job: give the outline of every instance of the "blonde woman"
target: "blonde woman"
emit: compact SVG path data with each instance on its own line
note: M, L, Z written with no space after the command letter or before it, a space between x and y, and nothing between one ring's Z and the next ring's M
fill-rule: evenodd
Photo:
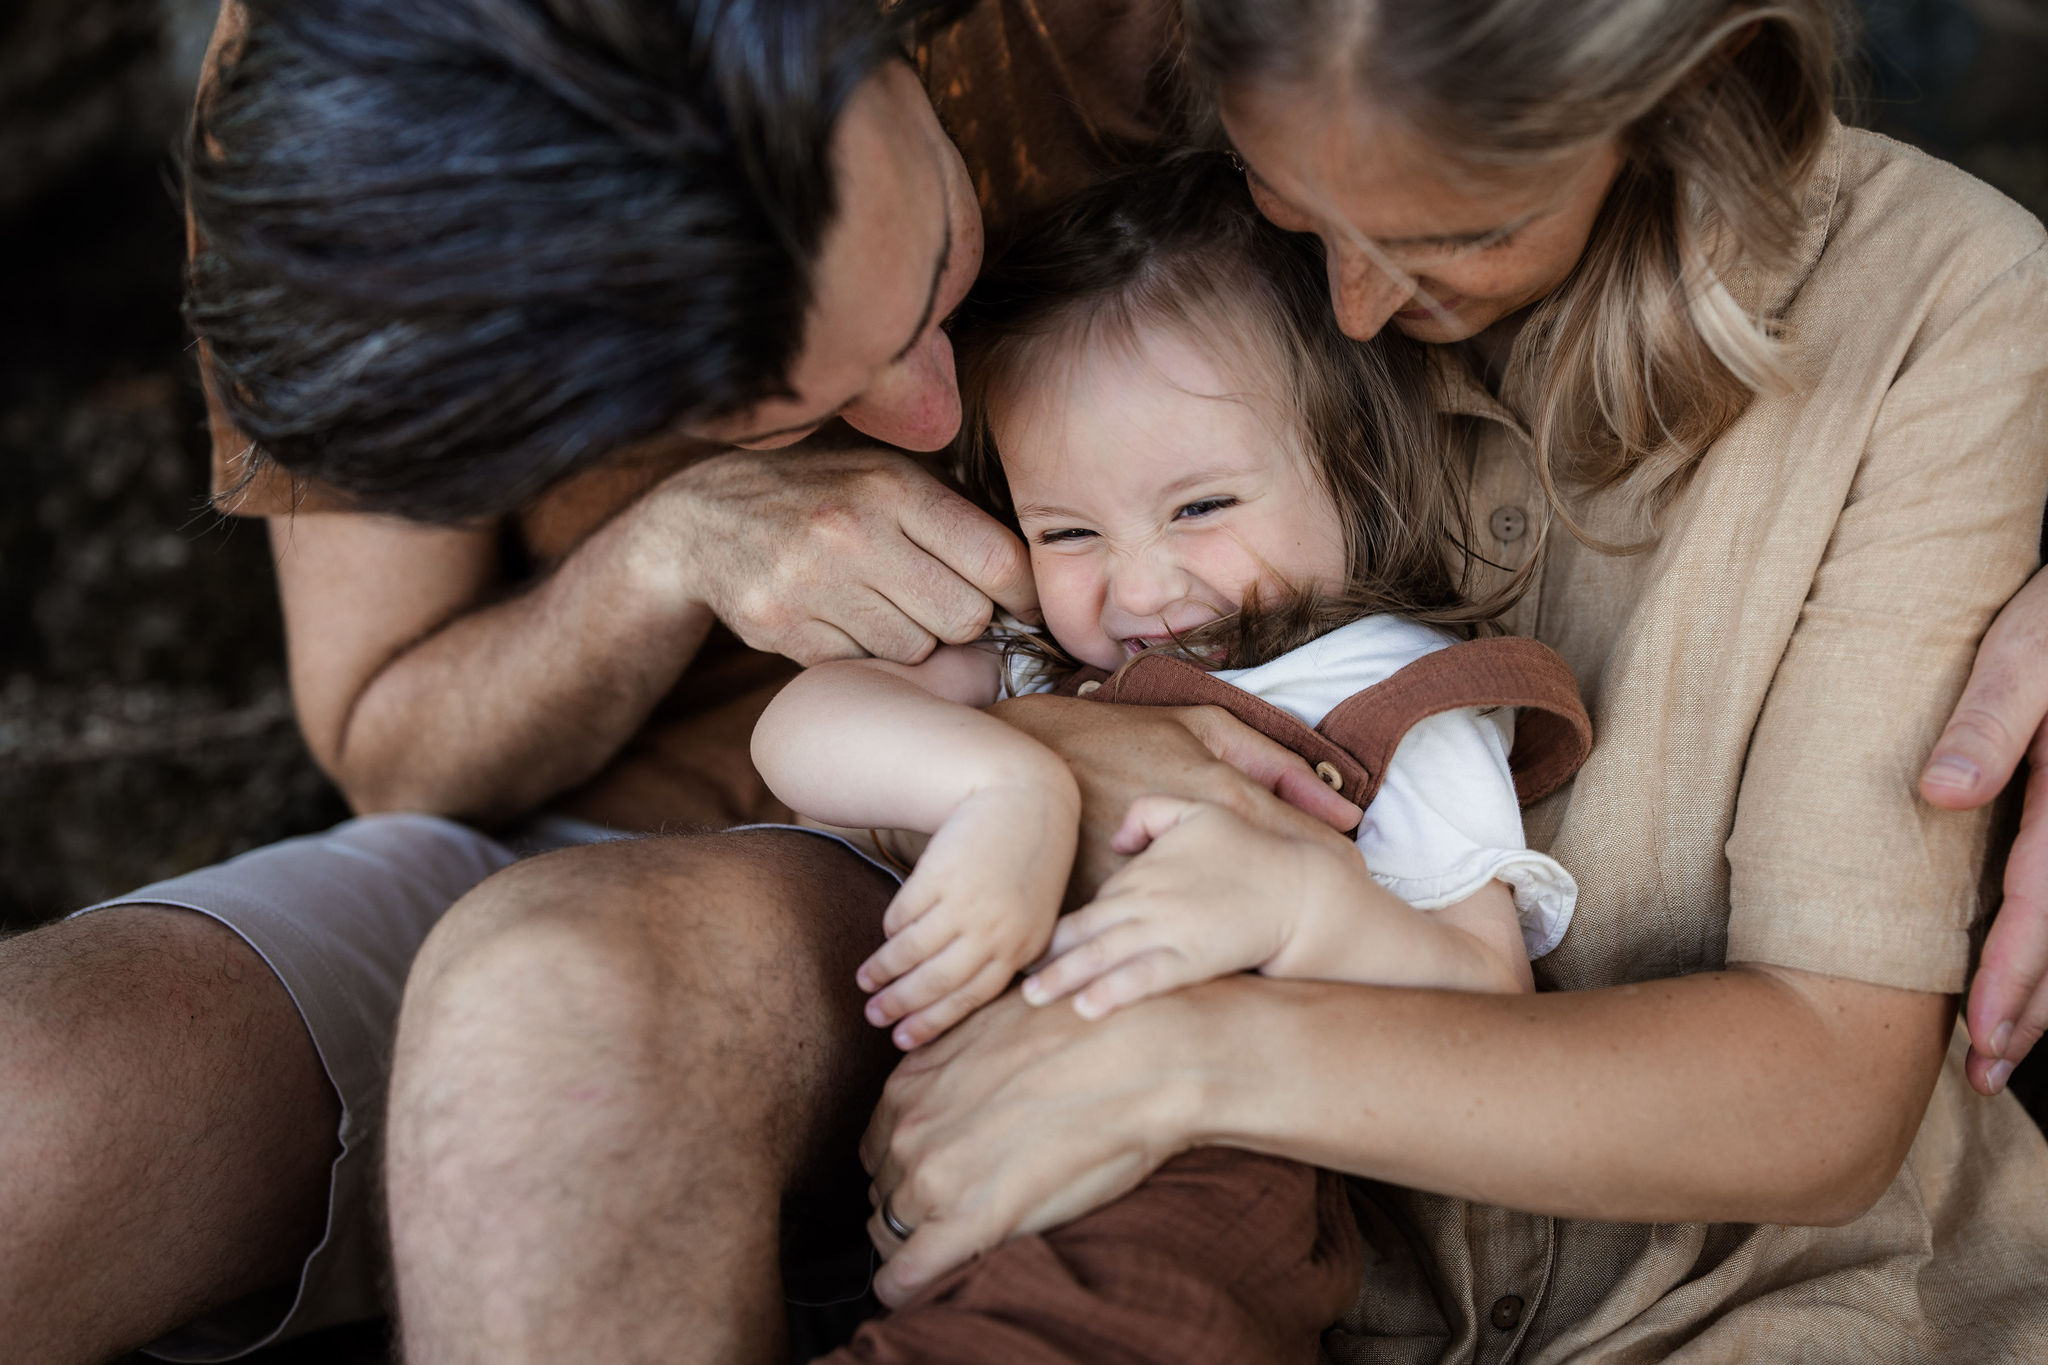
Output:
M1675 0L1186 0L1190 52L1266 216L1324 240L1337 319L1357 338L1390 325L1433 346L1439 405L1458 430L1489 588L1523 588L1509 625L1562 651L1587 689L1599 743L1575 785L1530 812L1530 834L1580 879L1578 919L1526 998L1230 978L1134 1006L1095 1024L1008 998L905 1062L868 1134L867 1157L892 1218L884 1296L900 1303L967 1258L1105 1204L1174 1153L1209 1143L1245 1147L1348 1171L1368 1269L1353 1306L1324 1342L1337 1361L2044 1359L2048 1347L2048 1146L2013 1099L1972 1093L1954 1003L1968 973L1989 816L1933 809L1916 785L1994 613L2036 570L2048 476L2048 240L2037 220L1949 166L1834 121L1837 21L1826 3ZM1201 902L1232 883L1282 884L1292 856L1230 811L1208 809L1131 864L1152 897ZM1009 714L1079 750L1059 702L1025 700Z

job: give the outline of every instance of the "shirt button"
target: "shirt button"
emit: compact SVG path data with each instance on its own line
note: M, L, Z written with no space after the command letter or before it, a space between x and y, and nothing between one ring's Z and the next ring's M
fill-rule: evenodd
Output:
M1078 696L1086 697L1100 690L1102 683L1094 679L1080 683L1076 690Z
M1489 522L1489 527L1495 539L1504 543L1513 543L1522 538L1527 528L1527 516L1522 508L1511 506L1503 506L1492 512Z
M1520 1324L1524 1308L1524 1300L1520 1295L1509 1294L1498 1299L1492 1307L1490 1314L1491 1325L1502 1332L1512 1330Z

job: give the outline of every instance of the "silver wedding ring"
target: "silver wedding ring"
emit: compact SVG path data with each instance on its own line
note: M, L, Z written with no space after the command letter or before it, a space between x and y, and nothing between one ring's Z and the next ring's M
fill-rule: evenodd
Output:
M884 1224L892 1234L901 1240L907 1241L913 1236L914 1228L902 1222L893 1211L889 1197L885 1195L880 1206L880 1216Z

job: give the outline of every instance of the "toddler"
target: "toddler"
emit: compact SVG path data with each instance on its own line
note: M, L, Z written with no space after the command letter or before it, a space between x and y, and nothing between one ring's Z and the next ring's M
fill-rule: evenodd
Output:
M1564 869L1524 844L1517 798L1560 784L1584 755L1584 714L1562 665L1525 640L1460 643L1446 629L1486 614L1458 594L1455 489L1428 407L1421 354L1400 342L1356 344L1335 331L1314 250L1266 225L1226 165L1195 157L1092 190L1018 246L978 285L955 330L967 407L966 476L1029 544L1044 631L1008 626L974 646L943 646L916 666L861 659L812 667L780 693L756 726L753 757L776 794L805 817L874 840L891 860L915 864L885 914L885 943L858 969L869 1018L906 1050L930 1042L1031 969L1022 990L1034 1005L1067 998L1090 1019L1147 996L1233 972L1483 991L1531 990L1530 959L1557 944L1576 891ZM1216 1147L1178 1156L1122 1199L1065 1227L993 1250L862 1332L834 1361L1184 1359L1191 1330L1242 1360L1313 1360L1318 1333L1349 1306L1361 1254L1341 1178L1287 1161ZM1309 758L1322 778L1365 807L1353 842L1274 839L1212 804L1147 796L1129 810L1115 847L1136 857L1063 920L1081 797L1064 760L982 709L1004 697L1051 689L1124 701L1218 704ZM1538 761L1522 763L1510 704L1526 697L1550 707ZM884 1200L876 1240L911 1232Z

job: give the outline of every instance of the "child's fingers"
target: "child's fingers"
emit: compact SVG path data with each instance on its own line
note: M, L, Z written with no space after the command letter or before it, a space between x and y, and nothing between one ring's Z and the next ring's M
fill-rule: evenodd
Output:
M1080 944L1098 936L1110 928L1130 918L1131 913L1120 897L1097 900L1057 920L1046 954L1047 962L1070 951Z
M909 1051L935 1039L980 1007L999 996L1008 984L1010 973L991 963L977 973L964 985L928 1007L910 1016L897 1025L892 1034L892 1041L902 1050Z
M958 936L958 930L946 916L927 916L886 940L856 971L856 981L861 990L873 994L941 951Z
M1134 919L1113 924L1060 954L1026 979L1021 990L1028 1004L1040 1005L1052 1002L1082 988L1115 969L1161 947L1155 927Z
M940 899L933 880L922 880L914 870L911 876L898 891L886 909L882 928L886 936L895 937L925 915Z
M864 1012L871 1025L885 1026L932 1005L959 988L986 965L988 958L981 946L957 937L940 951L870 998Z
M1168 948L1155 948L1134 959L1124 962L1083 989L1074 999L1074 1009L1085 1019L1098 1020L1114 1010L1143 999L1162 994L1191 982L1195 974L1186 959Z
M1205 809L1209 803L1163 795L1146 795L1133 801L1111 843L1113 850L1121 854L1136 855L1169 830Z

